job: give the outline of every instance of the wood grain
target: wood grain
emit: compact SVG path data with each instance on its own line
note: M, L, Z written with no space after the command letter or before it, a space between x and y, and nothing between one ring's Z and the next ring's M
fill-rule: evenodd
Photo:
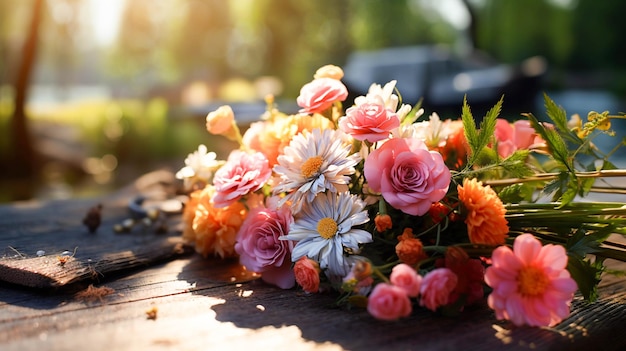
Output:
M146 203L146 208L155 207L173 195L173 189L166 184L173 184L173 177L168 172L155 172L138 180L135 185L117 194L101 199L41 202L28 202L19 204L0 206L0 248L5 253L0 260L0 280L14 284L37 288L57 288L84 280L97 280L108 274L165 261L191 252L190 248L184 246L179 231L173 230L180 224L180 216L170 216L167 221L170 231L164 234L157 234L154 229L138 224L130 233L116 233L113 228L132 216L128 209L128 204L140 193L152 199ZM91 233L82 222L89 209L102 204L102 223L95 233ZM38 256L37 251L45 252L44 256Z

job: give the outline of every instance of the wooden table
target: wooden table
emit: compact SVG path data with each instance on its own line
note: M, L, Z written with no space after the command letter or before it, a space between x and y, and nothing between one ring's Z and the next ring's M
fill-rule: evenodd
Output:
M609 276L602 284L600 301L589 305L576 296L570 317L554 328L513 327L509 322L495 320L493 312L484 305L468 308L460 317L446 318L418 308L410 318L395 322L379 322L362 310L344 310L333 307L333 294L306 295L297 289L283 290L266 285L249 273L242 271L237 263L208 260L180 248L177 233L161 234L139 231L123 234L114 233L112 227L127 217L126 204L137 191L145 191L145 187L137 186L102 199L23 203L0 206L0 249L4 254L2 274L17 278L20 284L0 282L0 350L283 350L376 350L563 350L578 349L601 350L625 350L626 346L623 330L626 325L626 280ZM92 235L81 222L88 208L99 202L103 203L102 226ZM26 261L46 268L40 273L57 279L38 279L19 274L12 265ZM61 267L57 257L62 250L70 250L74 256ZM109 294L83 294L90 284L106 290ZM37 250L47 250L46 256L36 257ZM613 262L611 267L625 269L626 265ZM158 253L146 253L146 247Z

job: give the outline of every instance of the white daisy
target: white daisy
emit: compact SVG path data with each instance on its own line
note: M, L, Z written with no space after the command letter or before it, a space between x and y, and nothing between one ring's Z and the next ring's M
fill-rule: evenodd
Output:
M184 161L186 166L179 170L176 174L176 178L184 180L184 186L188 189L192 187L194 183L200 181L206 184L210 181L214 171L218 169L224 162L216 160L216 152L208 152L207 146L200 144L197 151L190 153Z
M296 262L301 257L306 256L319 262L321 268L326 270L326 274L332 278L343 277L347 275L350 269L350 262L344 254L344 249L356 254L360 251L359 244L372 242L372 236L368 231L353 228L369 221L368 213L364 210L365 204L358 197L347 192L335 193L326 192L317 196L313 201L305 205L292 224L288 235L282 237L280 239L298 241L292 252L292 261Z
M319 194L328 191L335 193L349 190L350 175L355 173L355 166L360 160L360 155L350 153L352 145L346 142L341 131L330 129L323 130L315 129L311 132L304 132L295 136L277 159L277 163L273 169L277 177L272 183L276 185L273 190L274 196L286 192L286 196L282 199L281 204L290 203L294 214L300 211L303 201L311 202Z

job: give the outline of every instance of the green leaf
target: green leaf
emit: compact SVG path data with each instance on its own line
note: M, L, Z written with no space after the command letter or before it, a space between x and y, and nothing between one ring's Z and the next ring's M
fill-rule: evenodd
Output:
M578 184L575 179L570 179L570 180L567 184L567 189L563 193L558 200L561 204L556 209L560 209L572 202L574 200L578 193L578 188L579 190Z
M578 258L578 257L569 256L567 268L573 278L576 282L579 290L583 296L587 301L593 302L598 299L597 286L600 281L600 276L604 269L602 262L603 261L598 259L593 263L588 260Z
M567 170L573 172L574 170L572 162L569 157L569 153L566 145L564 141L561 137L555 130L546 128L538 121L534 115L530 114L524 114L529 120L532 126L535 130L543 139L546 143L553 159L559 163L561 169Z
M481 149L487 146L495 134L495 130L497 119L501 111L503 100L502 96L499 101L491 108L483 118L480 125L480 132L478 137L478 141Z
M544 104L546 108L546 112L557 129L564 132L569 130L567 123L567 116L565 110L561 107L556 104L545 92L544 95Z
M466 139L470 148L470 153L467 166L468 169L475 163L481 153L493 138L495 131L496 121L501 109L503 101L503 97L497 102L495 106L490 109L484 117L480 125L480 132L476 128L475 122L466 98L464 97L462 112L462 120Z
M531 199L534 192L534 188L527 183L518 183L506 187L499 191L498 194L499 197L503 203L518 203L522 201L526 201Z
M526 163L530 150L519 150L510 155L510 156L500 163L500 165L504 170L508 172L511 177L519 177L530 176L535 173L531 170Z
M607 236L597 233L588 234L584 229L578 229L572 237L568 239L566 244L566 248L569 254L579 259L583 259L586 255L598 252L600 248L600 244Z
M475 120L471 112L471 110L467 102L467 97L465 96L463 101L462 114L462 119L465 136L467 141L470 148L471 157L480 151L481 148L478 147L478 134L475 123Z

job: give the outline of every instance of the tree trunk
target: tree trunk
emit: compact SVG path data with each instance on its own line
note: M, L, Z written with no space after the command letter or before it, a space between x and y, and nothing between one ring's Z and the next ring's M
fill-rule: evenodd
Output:
M38 166L30 132L28 126L28 121L25 109L26 105L29 86L37 51L39 32L39 28L42 16L44 0L34 0L32 11L32 17L28 28L28 32L26 40L24 44L15 83L14 113L11 123L11 137L12 142L11 147L13 151L13 159L8 171L8 175L15 179L32 180L36 177Z

